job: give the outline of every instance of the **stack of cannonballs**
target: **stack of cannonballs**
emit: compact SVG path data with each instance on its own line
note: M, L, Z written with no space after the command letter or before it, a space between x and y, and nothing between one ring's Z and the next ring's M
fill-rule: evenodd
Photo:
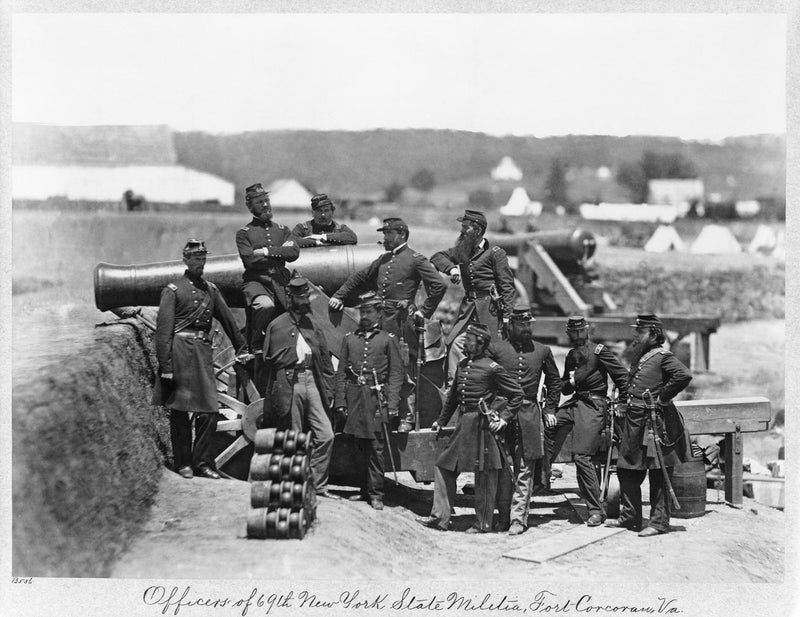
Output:
M314 519L316 510L316 496L309 456L310 434L291 430L261 429L256 431L254 443L255 453L251 461L249 479L251 483L251 509L247 518L247 534L248 538L302 539Z

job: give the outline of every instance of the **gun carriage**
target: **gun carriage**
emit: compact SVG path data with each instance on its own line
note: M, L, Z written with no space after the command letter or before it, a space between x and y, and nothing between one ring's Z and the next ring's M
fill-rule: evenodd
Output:
M594 340L613 343L632 340L631 324L634 315L615 313L616 305L597 279L591 264L598 244L590 232L578 229L511 235L489 234L489 241L504 248L515 271L517 290L523 300L529 300L536 310L536 338L550 343L565 344L564 315L578 313L592 318ZM429 324L421 338L425 346L424 362L420 367L419 428L409 433L392 433L386 453L387 468L411 472L417 481L432 481L434 462L450 438L447 429L438 435L428 429L441 409L445 376L442 329L438 322ZM234 361L232 348L220 344L214 353L221 415L226 417L219 422L216 464L224 474L245 478L263 405L243 368ZM312 282L311 308L333 354L338 353L343 336L357 327L358 317L353 308L338 312L328 310L328 298L353 273L366 267L383 252L379 245L350 245L304 249L291 267ZM148 328L155 328L154 310L141 307L157 307L163 286L181 276L185 268L181 260L157 263L123 266L99 263L94 271L95 305L123 317L137 316ZM662 318L668 330L673 332L672 343L693 332L697 340L691 364L695 370L708 369L708 337L719 328L720 318L703 316L695 317L667 316ZM240 290L243 268L238 255L209 256L203 277L217 285L231 308L244 308L244 300ZM764 430L769 419L769 402L765 399L748 399L739 405L733 400L724 401L726 410L734 406L737 414L758 417L754 430ZM354 446L340 433L335 441L331 475L350 476ZM719 422L714 401L703 401L706 405L688 407L712 415ZM702 433L703 417L691 415L686 422ZM570 439L566 440L558 461L570 461ZM757 410L750 415L745 408Z

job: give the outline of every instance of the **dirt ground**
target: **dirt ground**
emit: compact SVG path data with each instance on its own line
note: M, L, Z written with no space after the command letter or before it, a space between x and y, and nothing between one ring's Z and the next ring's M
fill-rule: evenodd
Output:
M521 581L542 578L589 580L604 572L612 572L622 567L641 573L641 583L696 583L700 572L704 583L783 582L786 526L783 512L746 499L740 510L717 501L717 491L709 489L705 515L692 519L672 519L673 533L642 540L634 532L623 532L541 564L505 558L502 554L556 534L569 534L582 522L563 494L535 497L528 531L517 537L497 533L474 536L462 532L475 521L470 496L458 494L452 531L443 533L419 526L413 518L429 514L433 488L415 484L408 474L401 473L400 486L389 486L384 511L375 511L363 502L320 500L317 522L303 540L258 540L246 538L246 518L249 508L249 483L233 480L184 479L165 469L151 517L142 535L113 569L112 577L192 579L340 579L402 580L412 573L414 579L477 580L490 571L492 580ZM564 465L564 476L554 481L553 489L558 493L578 491L572 465ZM341 496L356 495L354 487L332 487ZM469 479L469 474L461 474L460 485Z

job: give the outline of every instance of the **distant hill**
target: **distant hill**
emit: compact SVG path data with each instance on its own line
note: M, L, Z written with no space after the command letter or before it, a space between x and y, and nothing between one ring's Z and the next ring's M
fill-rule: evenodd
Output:
M646 149L661 153L681 153L692 161L705 183L707 193L718 192L726 199L785 198L785 136L765 135L732 138L719 143L685 141L675 138L640 136L621 137L576 135L544 138L507 136L499 137L479 133L447 130L295 131L261 131L221 136L202 132L171 132L167 126L116 126L70 127L14 123L13 130L13 160L14 164L113 165L154 165L177 164L219 176L235 183L238 202L245 186L257 181L266 184L278 178L295 178L313 191L323 191L339 197L381 192L394 181L407 186L410 178L423 167L433 172L437 187L474 190L491 184L489 173L505 154L511 156L524 174L523 183L532 199L539 199L553 158L559 157L566 163L571 181L570 194L573 199L623 199L624 193L618 185L601 192L593 181L595 169L605 165L614 173L621 164L637 162Z
M428 168L434 173L438 186L465 182L474 186L480 177L489 182L489 172L504 155L510 155L524 173L523 184L533 188L532 199L542 198L534 192L543 185L553 158L561 157L580 178L587 170L605 166L614 171L621 163L637 161L646 149L662 153L682 153L694 163L706 185L707 192L720 192L724 198L749 199L765 196L785 198L785 137L772 135L731 138L719 144L685 141L675 138L639 136L496 137L480 133L440 130L374 130L358 132L332 131L264 131L230 135L215 135L199 132L175 133L175 144L179 163L222 176L234 182L238 191L255 181L269 182L276 178L294 177L314 191L324 191L335 195L358 194L380 191L395 181L407 185L411 176L421 168Z

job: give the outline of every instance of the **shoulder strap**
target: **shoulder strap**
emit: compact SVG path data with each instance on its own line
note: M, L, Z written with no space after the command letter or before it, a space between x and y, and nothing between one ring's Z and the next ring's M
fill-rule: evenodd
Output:
M637 370L641 368L644 364L646 362L651 358L665 350L657 347L653 349L646 353L641 357L637 366Z
M166 286L174 292L177 292L178 288L177 287L174 283L170 283Z
M594 350L594 354L597 355L599 355L602 351L604 349L604 345L601 343L602 344L597 344L597 345Z

